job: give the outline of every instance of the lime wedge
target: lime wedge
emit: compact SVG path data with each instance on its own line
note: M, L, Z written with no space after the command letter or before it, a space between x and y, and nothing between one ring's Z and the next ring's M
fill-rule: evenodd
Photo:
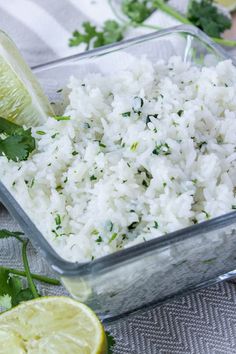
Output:
M215 0L215 2L219 4L220 5L221 5L230 11L234 11L232 10L236 9L236 0Z
M0 315L0 354L21 354L25 353L38 354L105 354L107 350L106 338L104 330L101 323L94 312L85 305L74 300L68 297L44 297L25 302L14 308Z
M51 107L39 84L13 42L4 32L0 31L0 116L21 125L32 126L38 125L44 122L49 115L54 115Z

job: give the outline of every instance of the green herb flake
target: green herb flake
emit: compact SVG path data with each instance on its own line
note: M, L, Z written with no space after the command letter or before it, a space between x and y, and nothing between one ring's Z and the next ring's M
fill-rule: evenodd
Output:
M69 116L64 116L57 115L53 116L54 119L58 121L68 121L72 118Z
M57 226L60 225L61 225L61 218L59 214L57 214L55 218L55 222Z
M122 241L127 240L128 240L128 236L126 234L122 234L121 238L122 236Z
M132 144L130 148L131 151L134 152L135 152L139 144L139 142L136 142L132 143Z
M127 112L122 113L122 116L125 117L130 117L131 116L131 112L129 111Z
M236 210L236 205L232 205L232 207L230 207L234 210Z
M102 241L103 243L103 240L100 234L99 236L96 240L96 241L99 245Z
M93 175L91 177L90 175L90 180L93 181L97 180L97 177Z
M185 110L179 110L177 113L180 118L183 114L185 112L183 111Z
M56 133L51 136L52 139L55 139L58 134L59 136L59 132Z
M109 240L108 244L109 242L109 244L115 240L118 235L117 233L113 233L110 239Z
M203 212L208 220L210 218L210 214L208 213L204 210L202 210L202 214Z
M159 225L157 221L154 221L154 224L153 228L158 229L159 227Z
M133 230L138 226L139 222L134 222L130 224L127 228L130 232L131 231Z
M171 154L171 150L168 144L166 143L158 145L157 145L153 151L152 153L156 155L160 155L167 156Z
M143 186L147 188L148 188L148 184L146 180L143 180L142 183Z
M95 230L92 230L91 235L98 235L99 233L97 229L93 229Z
M106 148L106 145L100 142L99 141L99 146L103 148Z
M72 154L74 156L78 155L78 152L77 151L73 151Z
M205 145L207 145L207 142L206 141L202 141L196 144L196 145L199 150Z
M45 135L47 134L43 131L38 130L37 132L36 130L36 134L41 135Z

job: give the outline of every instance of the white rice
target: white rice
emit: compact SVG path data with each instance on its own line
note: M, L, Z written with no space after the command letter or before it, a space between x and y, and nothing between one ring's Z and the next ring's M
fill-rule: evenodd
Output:
M221 62L216 67L200 68L184 63L179 57L172 57L167 64L160 60L154 65L146 59L132 58L126 69L112 75L90 74L82 81L78 78L71 78L69 85L69 104L64 113L72 119L58 122L52 117L42 126L33 129L33 134L37 141L37 149L27 161L16 163L7 161L5 157L0 157L0 177L46 238L63 258L72 261L87 261L115 251L231 211L235 208L236 164L236 71L230 61Z

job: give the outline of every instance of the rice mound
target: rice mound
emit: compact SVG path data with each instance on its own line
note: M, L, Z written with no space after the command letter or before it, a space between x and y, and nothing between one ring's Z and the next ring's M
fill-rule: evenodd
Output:
M133 57L125 69L114 74L90 74L82 80L72 77L69 83L69 104L64 113L70 120L60 122L51 117L43 126L32 129L37 142L37 149L27 161L17 163L8 161L5 157L0 157L0 178L46 238L63 258L72 261L87 261L185 227L232 211L236 204L235 190L236 182L236 70L230 61L220 62L217 66L200 68L183 62L180 57L171 57L168 63L161 61L153 64L144 57L139 59Z

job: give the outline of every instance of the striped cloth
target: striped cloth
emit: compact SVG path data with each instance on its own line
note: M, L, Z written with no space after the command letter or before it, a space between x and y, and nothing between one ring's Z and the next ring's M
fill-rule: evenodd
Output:
M229 354L236 353L236 286L231 283L222 283L212 287L181 298L165 305L154 308L141 314L112 324L107 327L115 337L117 342L115 353L122 354ZM115 18L106 0L0 0L0 28L7 32L14 40L20 49L28 63L32 66L58 58L77 53L84 50L83 45L79 48L68 48L68 40L73 30L81 27L82 21L89 20L96 24L102 24L105 20ZM18 241L8 239L1 241L0 264L17 268L21 267L21 256ZM29 255L32 271L50 275L51 271L44 260L40 256L32 246L29 250ZM20 229L4 208L0 206L0 228ZM176 21L163 14L157 12L147 21L151 24L157 23L163 27L175 25ZM40 286L41 294L58 295L67 294L63 287ZM175 6L183 10L187 4L187 0L171 0ZM137 30L129 32L129 36L140 34L145 30Z

